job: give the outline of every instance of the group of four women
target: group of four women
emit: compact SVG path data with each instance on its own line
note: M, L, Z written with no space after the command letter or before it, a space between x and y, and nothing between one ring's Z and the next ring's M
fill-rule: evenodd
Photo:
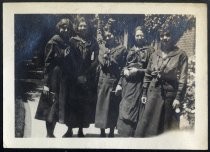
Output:
M175 108L179 107L184 95L184 90L186 89L187 73L187 57L185 52L176 47L171 34L171 30L163 29L160 32L160 49L155 51L152 47L148 46L146 40L143 28L139 26L135 28L135 44L129 51L120 43L117 29L112 22L107 22L102 29L102 35L103 39L99 44L95 39L90 29L89 21L83 17L79 17L76 22L76 29L73 31L73 25L69 19L63 19L57 24L58 34L52 37L46 45L45 54L45 83L42 95L41 95L35 118L46 121L47 137L54 137L54 130L56 122L59 122L68 125L68 130L62 137L72 137L72 128L79 128L78 133L78 137L84 137L83 128L88 128L90 123L95 123L95 127L100 128L101 132L100 137L106 137L105 129L110 127L109 137L114 137L114 130L116 126L121 137L141 137L157 135L166 129L178 126L179 118L175 112Z

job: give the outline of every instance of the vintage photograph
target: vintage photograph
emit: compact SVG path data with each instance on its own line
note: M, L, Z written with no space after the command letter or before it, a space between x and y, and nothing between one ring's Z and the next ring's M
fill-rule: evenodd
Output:
M196 99L197 81L197 48L198 18L195 13L161 13L141 13L126 13L121 11L117 13L99 12L78 12L74 13L70 12L64 13L14 13L13 23L14 27L13 31L14 49L13 55L14 59L14 80L9 80L14 82L14 121L13 125L14 131L13 138L18 139L43 139L47 140L58 139L68 141L86 139L125 140L129 139L136 140L156 140L170 136L186 134L192 135L197 134L195 130L197 109Z
M38 131L42 129L47 132L39 135L42 137L55 137L54 132L57 122L62 124L68 128L66 132L62 137L70 137L74 136L73 129L78 128L76 135L78 137L116 137L141 137L154 136L172 128L193 129L194 125L195 101L194 97L195 83L194 77L195 73L195 34L196 18L192 15L158 15L154 14L150 15L140 14L135 15L121 14L104 14L82 15L78 14L70 15L46 15L36 14L19 15L15 15L15 101L16 111L15 128L15 137L38 137ZM93 123L94 135L87 132L84 135L83 128L89 128ZM24 112L23 101L30 106L29 113ZM32 116L25 122L23 121L27 114ZM105 129L109 129L108 135L105 134ZM44 124L37 120L46 121Z

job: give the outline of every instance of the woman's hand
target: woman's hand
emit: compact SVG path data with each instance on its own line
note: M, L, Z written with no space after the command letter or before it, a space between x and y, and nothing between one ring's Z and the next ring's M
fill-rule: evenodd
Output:
M128 75L132 76L135 76L137 74L138 70L138 69L134 67L129 67L131 68L128 68L130 74Z
M46 86L44 86L43 89L43 94L48 95L49 95L49 88Z
M119 85L118 84L115 90L115 95L118 96L121 94L122 89L123 88Z
M69 54L71 50L70 51L70 47L67 47L64 51L64 57L65 57Z
M172 104L173 109L181 107L180 106L180 101L176 99L175 99Z
M109 57L108 54L104 54L103 57L106 61Z
M151 74L152 76L157 78L161 78L161 74L160 71L153 71Z
M130 75L130 74L129 70L126 68L125 70L124 68L123 75L127 77Z
M147 100L147 97L143 96L142 95L141 102L144 104L146 104Z
M131 67L127 70L129 70L131 74L134 74L138 72L138 69L134 67Z

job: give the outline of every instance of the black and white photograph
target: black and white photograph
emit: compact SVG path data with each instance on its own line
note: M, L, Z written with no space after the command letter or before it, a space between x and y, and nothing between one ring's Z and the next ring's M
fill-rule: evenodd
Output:
M3 49L4 81L4 147L11 147L31 148L35 147L54 148L85 148L154 149L207 149L207 122L207 35L206 4L200 4L178 4L108 3L35 3L30 6L26 3L18 4L6 3L3 7L3 39L5 43Z

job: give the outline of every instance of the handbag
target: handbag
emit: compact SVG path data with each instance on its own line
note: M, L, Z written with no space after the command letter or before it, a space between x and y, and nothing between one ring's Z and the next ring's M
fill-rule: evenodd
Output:
M35 119L44 120L48 120L50 115L52 115L49 113L51 113L55 98L55 93L50 92L49 94L46 94L42 92L40 98L38 106L37 105L37 110L35 115Z

